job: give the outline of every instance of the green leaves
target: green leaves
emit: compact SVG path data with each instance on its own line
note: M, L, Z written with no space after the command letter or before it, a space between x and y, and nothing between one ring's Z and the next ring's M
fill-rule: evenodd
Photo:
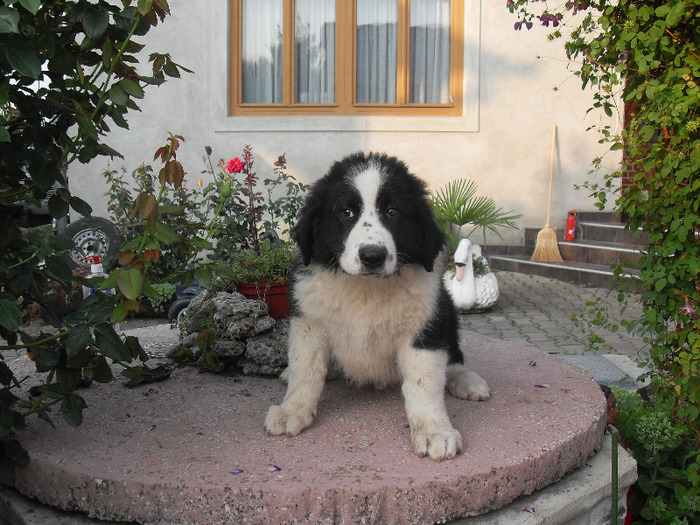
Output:
M20 16L18 12L14 9L4 6L0 6L0 33L16 33L19 31L18 26L20 20Z
M13 297L6 293L0 293L0 326L1 326L12 332L18 331L22 324L22 312L16 304L16 301Z
M469 224L473 229L480 227L492 231L500 236L499 228L516 228L515 221L521 216L512 214L512 212L504 212L501 208L497 208L494 199L487 197L476 197L477 186L474 181L466 179L459 179L450 182L438 191L431 201L436 216L441 228L446 229L445 222L451 223L459 227Z
M82 19L82 26L87 36L92 40L96 40L103 36L109 26L109 12L105 4L101 3L96 5L90 5L83 14Z
M63 396L61 407L61 411L65 422L72 426L77 427L82 423L83 418L82 413L83 409L87 408L87 405L84 399L79 395L72 393L68 393Z
M21 5L28 11L32 14L35 15L38 11L41 6L42 0L19 0L20 5Z
M126 362L130 361L132 357L129 351L110 323L105 322L94 327L95 343L100 352L107 357L118 362Z
M117 283L120 291L127 299L134 300L138 299L143 294L144 280L143 274L139 270L133 269L119 269L117 276Z
M619 2L569 3L568 8L587 10L586 20L577 27L570 28L571 39L566 44L567 53L584 86L594 87L594 108L613 116L618 111L616 99L620 93L626 103L625 129L618 135L603 127L600 142L610 144L610 151L624 151L623 164L613 173L605 176L604 185L590 184L599 207L614 201L616 213L627 217L629 229L643 231L644 247L639 265L641 274L643 318L625 322L638 324L649 342L653 403L643 407L621 405L620 429L639 463L640 500L632 503L649 523L698 522L700 494L700 455L697 446L700 405L700 177L700 87L700 50L698 46L700 0L623 1ZM537 4L526 0L515 0L511 12ZM620 179L624 176L628 182L620 191ZM580 19L572 18L569 24L577 24ZM615 272L624 273L621 264Z
M18 204L18 199L48 199L49 213L56 218L66 217L71 208L83 216L93 213L90 206L63 187L53 191L56 181L65 186L66 168L74 161L88 162L99 155L116 156L120 154L102 141L113 123L126 128L128 111L139 109L135 102L145 97L145 85L156 85L186 69L176 64L167 53L152 53L160 59L152 77L141 76L138 55L144 47L132 39L134 35L144 35L170 12L167 0L113 2L109 0L69 0L61 3L38 0L5 0L0 2L0 121L0 186L4 205ZM66 314L66 296L88 280L74 275L62 255L74 244L64 236L41 236L31 229L21 230L13 218L4 215L0 246L0 350L25 346L33 355L37 370L48 374L42 397L27 404L11 392L19 385L11 370L0 358L0 460L25 464L29 457L17 440L8 439L9 431L23 430L25 415L36 414L48 421L48 407L59 402L64 419L71 425L80 425L85 401L74 392L82 377L104 382L114 379L108 360L123 363L149 358L135 340L123 341L108 321L116 311L117 297L98 291L85 299L77 310ZM158 216L172 211L159 211L150 199L141 209L150 231L141 248L147 256L113 280L125 315L139 308L137 297L150 287L145 279L146 267L160 257L160 246L176 240L171 228L159 226ZM53 330L33 338L22 332L23 315L28 315L27 304L40 304ZM180 184L184 175L175 165L166 171L170 184ZM26 414L16 411L13 404L22 402ZM90 286L101 284L97 278Z
M41 67L42 63L37 54L32 48L16 46L14 47L8 47L5 52L9 65L23 75L35 79L39 79L42 75Z

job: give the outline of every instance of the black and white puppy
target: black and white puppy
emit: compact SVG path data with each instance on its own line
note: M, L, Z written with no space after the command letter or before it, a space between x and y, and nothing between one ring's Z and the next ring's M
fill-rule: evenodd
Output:
M312 186L293 233L302 258L292 277L289 352L289 365L284 374L289 385L282 404L270 407L265 422L267 433L297 435L313 422L331 358L336 360L346 377L359 384L371 383L380 387L401 383L414 451L421 457L427 455L436 460L451 459L463 449L461 435L452 427L445 408L444 391L446 385L452 395L465 399L484 400L489 398L489 388L482 378L464 367L462 354L458 346L458 324L456 310L443 285L445 241L432 212L425 183L412 174L403 162L387 155L357 153L335 163L326 175Z

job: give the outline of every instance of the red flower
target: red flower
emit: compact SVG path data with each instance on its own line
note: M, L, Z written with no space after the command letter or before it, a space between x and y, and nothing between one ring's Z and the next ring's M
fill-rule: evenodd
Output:
M244 165L242 161L237 157L236 158L229 160L226 165L226 169L230 174L237 173L241 173L244 169Z

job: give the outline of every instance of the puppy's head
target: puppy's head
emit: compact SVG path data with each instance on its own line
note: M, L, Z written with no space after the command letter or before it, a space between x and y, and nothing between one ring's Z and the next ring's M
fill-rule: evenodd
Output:
M325 176L312 186L293 233L305 264L315 263L353 275L366 275L385 276L395 274L403 264L421 265L426 271L432 271L434 262L443 248L444 238L436 223L427 195L425 183L409 172L405 164L394 157L373 153L368 154L356 153L336 162Z

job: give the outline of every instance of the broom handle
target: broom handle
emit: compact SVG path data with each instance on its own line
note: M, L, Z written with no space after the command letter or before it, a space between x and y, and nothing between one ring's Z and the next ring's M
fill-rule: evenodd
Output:
M550 171L549 188L548 201L547 216L545 228L549 228L550 226L551 205L552 199L552 195L553 177L555 161L556 138L557 126L554 124L553 129L551 149Z

